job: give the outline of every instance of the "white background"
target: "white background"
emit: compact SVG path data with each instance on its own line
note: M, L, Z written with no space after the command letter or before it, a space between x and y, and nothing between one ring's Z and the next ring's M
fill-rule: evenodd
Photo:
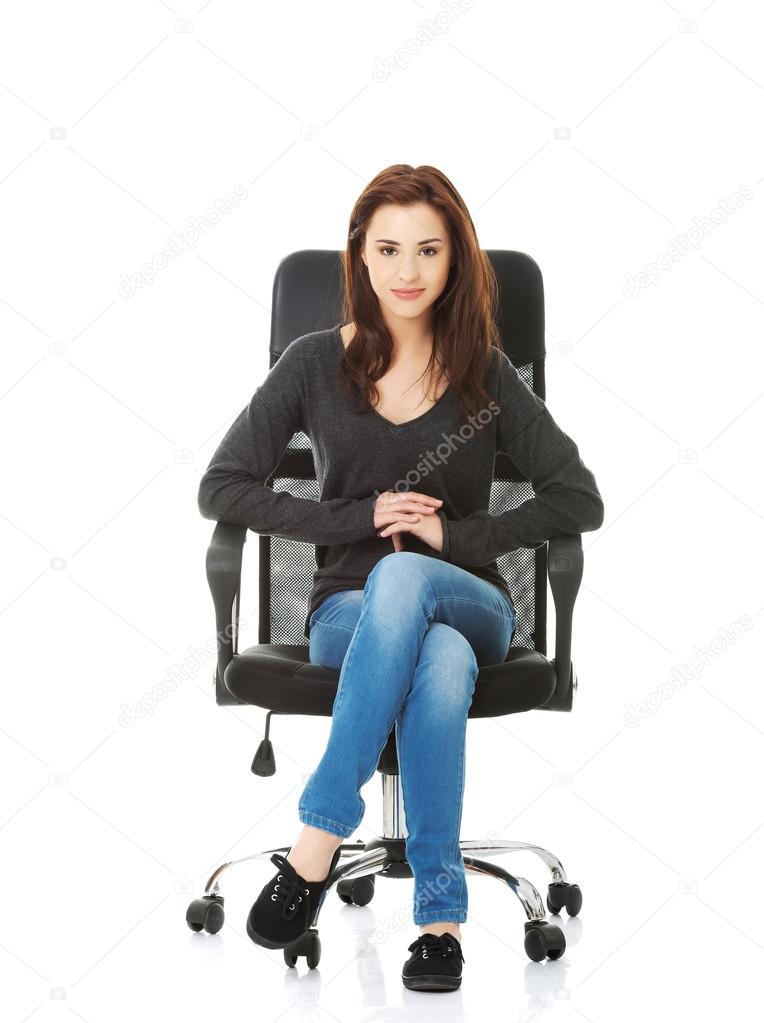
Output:
M754 1000L764 955L759 869L763 853L761 644L762 226L764 72L761 6L740 0L435 4L144 2L4 4L0 37L0 147L3 494L0 510L3 562L0 601L6 696L1 737L0 846L5 880L0 928L4 1019L132 1020L140 1012L188 1019L357 1021L430 1013L453 1019L492 1012L505 1018L609 1021L733 1014ZM321 916L323 955L319 969L288 971L280 955L251 944L243 928L248 907L274 869L266 858L229 872L226 927L216 936L191 934L184 909L218 863L295 840L298 795L324 748L330 719L275 718L276 776L258 779L248 770L264 728L264 710L215 706L208 653L215 628L203 561L213 526L196 511L197 485L215 446L267 372L272 275L283 256L300 248L342 248L353 201L378 170L398 162L439 166L466 198L483 247L524 250L540 264L547 294L547 405L596 475L606 506L604 527L584 536L585 574L573 625L579 692L573 714L534 713L470 723L462 838L496 835L550 847L585 893L580 917L561 916L569 948L560 962L530 963L522 948L524 915L509 890L471 874L462 990L441 997L404 990L399 971L418 929L409 917L413 882L381 882L369 907L344 907L332 893ZM164 267L158 258L167 242L241 186L248 194ZM247 551L243 644L256 643L256 536L250 532ZM355 838L372 838L382 822L379 777L366 786L367 818ZM501 862L545 891L547 876L536 859L517 855ZM125 726L121 709L155 698L151 712ZM124 280L154 268L153 283L125 293ZM157 688L170 676L182 680L161 700Z

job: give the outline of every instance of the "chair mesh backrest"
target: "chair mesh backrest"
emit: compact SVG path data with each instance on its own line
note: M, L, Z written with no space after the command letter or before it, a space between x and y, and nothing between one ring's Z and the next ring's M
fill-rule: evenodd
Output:
M260 643L306 644L303 631L316 560L314 545L278 536L262 535L260 539ZM546 656L546 544L537 550L519 549L497 558L498 569L509 585L516 612L516 627L511 646L535 649ZM293 436L286 452L268 481L276 492L288 492L298 497L319 500L319 494L309 437L302 431ZM498 454L489 501L489 512L500 513L516 507L534 495L532 485L523 478L516 478L502 468L509 462L505 455ZM543 364L530 363L517 368L521 378L534 390L534 372L543 373Z

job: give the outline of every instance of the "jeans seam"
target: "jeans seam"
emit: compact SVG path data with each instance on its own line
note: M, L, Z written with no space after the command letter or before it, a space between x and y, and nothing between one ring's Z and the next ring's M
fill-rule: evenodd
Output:
M487 613L493 614L505 621L513 621L514 617L496 609L487 607L481 602L456 595L434 598L434 604L432 610L433 617L435 610L435 605L442 601L449 600L455 600L478 607L483 611Z
M311 622L311 628L317 625L321 625L322 627L326 627L340 629L344 631L352 633L354 632L354 628L321 620L322 619L317 619Z
M322 821L335 826L343 830L347 830L349 826L324 815L318 814L310 810L298 809L298 815L301 821L303 817L310 817L317 821ZM348 836L342 835L337 837L349 837L357 829L357 825L355 828L350 828ZM307 822L303 821L303 823L310 823L310 821Z
M445 915L455 914L463 914L466 916L468 911L466 906L462 905L454 905L454 906L425 910L416 914L420 919L414 922L419 926L431 921L445 919Z
M461 824L464 795L464 785L462 780L464 773L464 767L466 743L466 736L467 724L465 720L465 741L462 745L459 770L460 784L459 817L456 828L455 845L456 857L457 861L461 859L460 840ZM464 902L466 880L466 867L461 870L460 879L461 886L460 889L459 902L461 906Z

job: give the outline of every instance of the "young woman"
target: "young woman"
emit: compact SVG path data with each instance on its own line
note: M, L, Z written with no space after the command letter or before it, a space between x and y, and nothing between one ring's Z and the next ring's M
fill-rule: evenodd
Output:
M448 178L432 166L393 165L373 179L354 205L345 255L343 323L292 341L223 441L201 482L199 504L203 515L317 543L317 567L306 626L311 662L341 669L327 749L298 800L303 829L285 857L273 856L281 870L263 889L246 922L251 939L270 948L284 947L307 929L339 856L339 847L360 825L366 807L359 791L372 775L395 722L407 827L407 856L415 878L414 921L421 930L402 973L406 986L458 986L461 978L461 923L467 919L468 893L459 842L465 770L465 729L479 666L505 661L515 629L515 608L495 558L519 547L536 547L553 535L597 529L603 521L603 504L594 477L541 401L523 382L503 351L494 319L497 287L490 261L481 250L469 211ZM262 485L298 428L310 434L321 487L320 503L274 494ZM487 511L496 450L505 450L533 485L537 496L498 516Z

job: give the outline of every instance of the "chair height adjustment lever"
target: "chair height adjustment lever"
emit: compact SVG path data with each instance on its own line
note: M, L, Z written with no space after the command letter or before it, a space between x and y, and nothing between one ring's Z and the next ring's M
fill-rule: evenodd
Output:
M251 766L252 773L261 776L272 776L275 772L275 759L271 742L269 738L270 718L273 711L268 711L266 716L265 733L263 739L259 745Z

